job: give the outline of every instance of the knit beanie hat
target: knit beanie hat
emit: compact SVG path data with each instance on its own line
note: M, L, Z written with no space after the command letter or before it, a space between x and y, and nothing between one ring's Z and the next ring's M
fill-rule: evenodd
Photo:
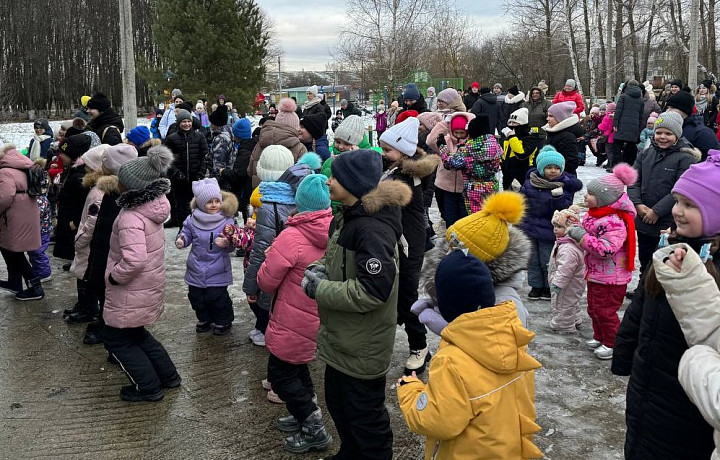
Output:
M537 169L539 174L544 177L544 170L547 166L552 165L560 166L561 172L564 172L565 162L564 156L560 153L551 145L545 145L540 151L536 160Z
M319 89L317 85L313 85L307 88L306 93L311 93L315 96L317 96L319 91Z
M126 136L129 141L138 146L139 146L150 140L151 134L149 130L146 126L141 125L137 126L129 131Z
M681 111L688 116L692 114L695 103L694 98L692 95L684 91L680 91L677 93L672 95L667 99L666 104L666 108L671 107L675 108Z
M508 119L508 123L513 122L519 125L525 125L529 123L529 110L523 107L511 113Z
M467 130L468 128L468 122L467 118L460 116L456 116L451 119L450 124L450 130L451 132L457 130Z
M577 87L577 84L575 80L573 79L569 79L565 81L565 86L570 86L574 89L578 88Z
M421 96L417 86L414 82L407 84L404 92L403 93L403 100L420 100Z
M340 125L334 130L334 137L344 141L352 145L357 145L362 141L364 134L365 126L361 118L356 115L350 115L344 119Z
M99 111L99 112L103 112L107 110L111 107L111 103L109 99L102 93L97 93L88 100L87 105L87 109L95 109Z
M484 202L481 210L457 221L446 230L446 239L452 245L467 249L474 255L484 262L488 263L504 253L508 246L510 238L508 228L509 224L517 225L522 219L525 209L524 198L522 194L510 191L502 191L489 196Z
M473 82L470 86L470 88L478 88L478 89L480 88L480 84L477 82Z
M551 222L554 226L567 227L573 225L580 225L581 221L580 210L579 206L573 205L566 209L557 211L554 211Z
M509 88L507 92L508 94L516 96L519 95L519 89L517 85L513 85L513 86ZM502 89L502 86L499 87Z
M438 123L442 122L442 115L437 112L422 112L417 117L420 123L430 132Z
M431 86L427 88L426 93L428 96L429 97L434 96L436 91L434 87Z
M331 165L331 176L335 179L350 193L360 200L367 193L376 188L382 175L382 169L383 169L381 156L373 150L367 149L361 149L343 153L335 158Z
M218 182L216 178L207 178L192 182L192 191L199 209L203 211L206 205L211 199L215 198L222 202L222 194Z
M101 144L98 146L91 148L81 156L84 165L91 169L91 170L96 171L102 168L102 160L105 150L110 146L106 144Z
M121 143L107 148L103 153L102 158L102 167L113 175L117 175L120 169L124 164L137 158L138 158L138 153L135 147L131 145Z
M487 87L483 87L481 88L480 88L479 92L482 96L482 94L487 94L491 93L491 89Z
M590 110L590 115L598 115L600 112L600 107L592 107Z
M664 128L670 131L679 139L683 136L683 120L682 116L677 113L673 112L664 112L658 116L654 124L654 131L660 128ZM647 121L650 122L650 117Z
M411 117L415 118L420 114L415 110L409 109L411 110L405 110L398 114L396 118L396 124L401 123Z
M208 120L209 120L211 124L217 127L221 127L227 124L228 120L228 109L226 105L220 105L208 116Z
M476 311L482 308L487 308L495 305L495 290L489 268L479 259L463 250L456 250L451 252L442 259L438 265L435 274L435 285L439 312L447 322L452 322L460 315Z
M341 99L340 104L341 107L345 107L349 104L348 103L347 99Z
M652 125L654 129L654 125L657 120L657 118L658 117L650 115L652 116L648 117L647 123L648 125Z
M493 134L493 130L490 126L490 122L489 117L485 114L482 113L477 115L474 119L470 120L467 126L468 134L469 138L476 138L485 135ZM462 117L454 117L453 121L457 119Z
M616 110L617 105L613 102L610 102L605 105L606 114L614 114ZM601 108L602 110L602 105Z
M691 200L698 208L702 217L702 235L708 237L713 237L720 234L720 215L717 211L716 205L720 200L720 150L710 149L708 153L708 157L705 162L694 164L680 177L673 187L672 192L680 194Z
M49 121L45 118L38 118L34 123L34 129L41 128L45 130L46 134L51 131L51 126L50 128Z
M321 174L310 174L303 179L297 189L295 196L295 201L298 212L308 212L328 209L330 205L329 189L327 183L327 177Z
M502 84L498 82L493 85L493 89L497 88L502 89Z
M179 97L185 99L182 97L182 93L180 89L176 88L174 88L171 93L172 100L173 99L175 99Z
M80 98L82 108L83 107L87 107L87 104L91 98L90 96L84 95Z
M323 161L321 157L317 153L313 152L307 152L300 157L296 163L296 164L301 165L303 164L308 166L311 170L316 171L321 169Z
M598 207L602 207L607 206L618 201L625 191L625 187L634 184L637 180L637 171L632 167L625 163L620 163L613 168L613 172L591 181L587 185L587 192L595 196L597 200Z
M325 115L326 114L317 113L311 114L305 116L299 121L299 125L304 127L312 137L314 139L319 139L326 133L327 129L327 119Z
M445 103L451 105L460 98L459 94L455 89L451 88L446 89L441 91L437 96L437 100Z
M411 117L400 123L395 124L386 130L379 138L379 143L384 143L410 157L414 156L417 150L418 138L418 130L420 123L417 118Z
M290 150L283 146L279 145L271 145L262 150L256 169L258 177L263 181L268 182L276 182L286 170L294 164L294 160L293 155Z
M179 125L180 122L184 120L191 120L192 116L190 112L184 109L177 109L176 121Z
M669 84L671 86L676 86L680 88L684 87L683 86L683 84L682 80L678 79L674 79L676 80L671 80Z
M191 102L189 101L184 101L178 106L175 107L177 108L186 110L192 114L192 113L195 108Z
M162 177L166 172L173 160L173 155L170 149L161 144L150 148L146 157L142 157L128 162L121 166L118 175L119 181L127 190L138 190L143 189Z
M74 161L90 149L91 145L91 138L81 133L66 137L65 137L59 148L60 152L66 155Z
M560 122L574 115L573 113L576 108L575 102L571 101L566 101L551 105L548 109L548 113L552 115L558 122Z
M277 106L278 112L275 118L275 121L281 124L291 127L296 131L299 130L299 119L296 113L297 105L291 98L282 98Z
M232 125L232 132L234 137L244 140L252 138L251 123L247 118L241 118Z

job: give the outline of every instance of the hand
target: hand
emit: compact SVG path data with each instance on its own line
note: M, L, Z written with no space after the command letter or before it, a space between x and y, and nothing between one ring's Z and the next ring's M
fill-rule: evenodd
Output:
M687 252L684 248L676 248L670 255L665 262L665 264L674 270L679 273L681 272L683 262Z
M177 248L178 249L182 249L184 246L184 239L181 237L180 237L176 240L175 244Z
M77 227L74 222L71 221L69 224L70 229L73 231L77 230Z
M559 187L551 190L551 195L555 197L563 196L564 192L564 191L563 187Z
M638 204L636 205L635 205L637 213L641 218L644 218L647 213L650 209L649 207L643 204Z
M655 224L658 221L659 217L650 207L649 209L645 214L642 219L644 223L651 225Z
M258 298L257 294L248 294L247 296L246 294L247 301L250 303L257 303Z
M507 138L508 137L510 137L511 133L514 134L513 130L511 128L507 127L506 127L501 130L501 131L503 135Z
M217 236L214 241L215 245L221 248L227 248L229 245L229 241L226 237L222 236Z
M327 273L325 265L321 264L314 264L316 265L312 265L306 269L316 274L318 273L322 273L327 279Z
M251 218L248 218L245 224L245 228L249 229L250 230L255 230L256 226L256 220Z
M566 231L566 235L578 242L580 242L587 232L586 231L583 227L577 225L573 225Z
M306 270L302 281L301 286L306 295L312 299L315 299L317 289L322 282L328 279L324 272L314 272L310 270Z
M406 376L402 376L404 377L400 377L397 382L398 386L401 386L409 382L405 381ZM411 375L409 377L416 379L417 379L417 376L415 371L412 371Z

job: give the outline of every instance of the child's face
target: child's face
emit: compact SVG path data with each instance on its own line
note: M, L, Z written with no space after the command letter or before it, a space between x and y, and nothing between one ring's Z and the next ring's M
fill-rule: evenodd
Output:
M654 134L654 138L657 145L662 149L668 148L673 145L677 142L677 136L669 130L665 128L657 128Z
M418 131L420 135L424 134L429 133L428 129L421 123L419 126Z
M329 188L329 193L331 200L338 201L345 204L351 204L348 202L352 200L352 196L335 178L331 176L326 182Z
M353 150L357 149L357 147L343 140L336 138L335 137L334 143L335 149L336 149L341 152L344 152Z
M444 101L438 100L437 103L437 107L439 110L443 110L448 108L449 106L449 104Z
M45 134L45 129L41 127L36 127L38 128L34 128L34 130L35 134L39 136Z
M590 193L586 193L585 198L585 203L586 207L591 208L593 208L598 207L597 199L594 195Z
M414 104L418 101L414 99L406 99L405 98L404 103L407 107L410 107L414 105Z
M468 135L468 131L464 129L456 129L452 131L452 135L456 138L460 140L464 140L467 139Z
M566 227L554 224L553 225L553 231L554 235L558 238L564 237L566 234Z
M646 129L653 129L654 127L654 123L650 122L648 122L646 126Z
M677 227L677 234L690 238L696 238L702 236L703 225L702 224L702 216L698 207L688 198L678 193L673 193L676 202L672 209L672 215Z
M64 138L67 130L60 128L58 132L58 138Z
M394 162L400 160L404 154L393 148L385 142L381 142L380 145L382 149L382 155L390 161Z
M558 123L557 119L551 114L549 112L546 119L550 127L553 127L558 124Z
M212 198L206 203L204 207L204 211L208 214L214 214L219 212L221 207L221 203L219 199L215 198Z
M560 167L556 165L549 165L544 168L543 173L544 177L548 180L553 180L559 177L562 173L562 171Z
M179 129L183 130L184 131L190 131L190 130L192 127L192 121L189 119L183 119L179 124Z

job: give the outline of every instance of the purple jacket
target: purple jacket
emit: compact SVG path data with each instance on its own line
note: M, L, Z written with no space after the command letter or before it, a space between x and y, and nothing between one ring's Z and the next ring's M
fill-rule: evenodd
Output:
M562 195L554 196L550 190L537 188L532 185L531 174L539 174L536 168L531 168L527 173L525 182L520 191L526 197L527 203L524 219L519 226L529 237L550 242L555 241L551 220L554 212L569 208L573 203L574 194L582 189L582 182L568 173L564 173L552 182L560 182L564 184Z

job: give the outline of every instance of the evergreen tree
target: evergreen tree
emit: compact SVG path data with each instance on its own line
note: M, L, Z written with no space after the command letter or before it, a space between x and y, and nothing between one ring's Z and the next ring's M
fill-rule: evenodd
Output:
M178 2L174 0L157 0L156 5L157 20L153 26L153 38L157 46L165 70L169 70L174 74L172 86L180 88L186 95L206 95L209 100L214 100L217 95L223 94L239 108L250 106L258 90L264 82L265 72L263 61L267 53L270 40L260 9L254 0L198 0Z

